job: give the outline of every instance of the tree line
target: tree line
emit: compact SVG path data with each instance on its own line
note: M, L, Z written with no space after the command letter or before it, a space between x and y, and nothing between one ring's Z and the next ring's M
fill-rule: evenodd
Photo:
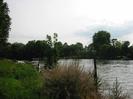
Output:
M97 57L95 58L102 59L133 59L133 46L129 44L131 43L128 41L124 41L120 42L119 40L115 39L111 39L111 36L109 32L105 31L99 31L93 35L92 40L93 42L90 44L85 46L84 47L82 43L78 42L75 44L71 44L63 43L60 41L58 41L58 37L57 33L54 33L53 37L52 37L49 35L46 36L46 40L36 40L30 41L26 44L15 42L17 43L11 43L7 42L8 37L10 28L11 20L10 16L9 15L9 11L7 3L2 0L0 2L0 58L8 58L18 60L31 60L34 58L46 59L49 64L52 65L50 64L56 63L59 58L88 58L86 59Z
M3 57L13 59L17 59L24 60L22 59L30 60L34 58L42 58L40 59L44 58L49 57L49 56L54 57L58 56L58 58L80 58L84 56L84 52L85 48L84 48L82 43L78 43L69 45L70 44L59 42L61 41L58 41L57 35L55 32L53 37L52 37L48 35L46 36L46 40L34 40L30 41L26 44L15 42L17 43L8 43L2 48L4 49L0 49L0 57Z
M114 39L111 39L111 36L109 32L105 31L100 31L96 33L93 36L93 43L88 46L89 50L89 54L90 54L94 53L91 51L95 51L95 54L97 58L102 59L133 59L133 45L131 45L129 41L120 41L116 39L112 38Z
M73 58L77 59L87 58L87 59L95 57L99 59L133 59L133 46L131 46L129 41L123 41L121 42L116 39L111 39L111 34L105 31L99 31L93 35L93 43L92 43L87 46L83 46L83 44L79 42L75 43L77 44L72 44L70 45L66 43L61 43L63 42L58 41L58 37L57 33L54 33L53 39L51 36L47 35L46 40L36 40L30 41L26 44L20 43L8 43L0 49L0 57L8 58L12 59L23 60L31 60L34 58L46 59L49 61L55 61L60 58ZM49 59L53 58L52 59L52 60Z

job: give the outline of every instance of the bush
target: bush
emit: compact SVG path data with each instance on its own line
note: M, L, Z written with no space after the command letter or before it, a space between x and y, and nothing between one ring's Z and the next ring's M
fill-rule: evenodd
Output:
M19 64L12 62L14 61L6 60L0 60L0 99L39 99L39 92L42 84L40 75L39 74L32 66L33 65L27 64Z
M55 68L51 70L47 70L43 71L43 77L45 82L44 83L41 96L45 98L52 99L102 99L102 98L98 91L98 93L97 94L95 88L96 90L95 84L92 73L88 72L85 72L83 68L82 68L76 63L71 63L73 64L62 66L58 66Z

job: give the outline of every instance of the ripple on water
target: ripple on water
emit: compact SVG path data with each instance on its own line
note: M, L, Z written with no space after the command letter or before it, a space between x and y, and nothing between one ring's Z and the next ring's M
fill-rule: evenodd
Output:
M131 60L105 60L103 61L104 60L100 61L97 62L98 74L100 77L101 79L102 77L103 82L106 83L104 87L107 86L111 85L109 86L111 86L116 79L117 78L121 85L125 93L126 91L130 96L133 99L133 61ZM81 66L85 66L83 67L87 70L93 70L93 60L85 59L81 59L83 60L79 60L81 61L79 62ZM74 61L72 60L62 60L63 63L67 63L65 62L69 63L70 61Z

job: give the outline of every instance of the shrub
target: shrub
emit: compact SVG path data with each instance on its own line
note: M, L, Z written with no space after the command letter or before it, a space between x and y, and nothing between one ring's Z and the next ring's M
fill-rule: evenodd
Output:
M50 99L102 99L101 95L98 92L97 94L95 88L96 90L95 84L92 73L88 72L85 72L83 68L82 68L76 63L70 63L72 64L61 66L55 66L57 67L51 70L44 70L43 73L43 77L45 82L44 83L42 91L41 96Z

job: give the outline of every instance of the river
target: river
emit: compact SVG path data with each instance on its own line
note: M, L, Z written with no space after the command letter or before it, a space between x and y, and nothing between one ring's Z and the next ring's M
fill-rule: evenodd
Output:
M101 61L97 61L97 69L98 75L102 80L104 86L102 86L103 90L105 90L111 87L113 83L114 81L115 83L116 77L121 86L124 92L128 93L128 94L132 99L133 97L133 60L99 60ZM90 71L94 70L93 69L93 60L89 59L80 59L79 62L80 66L84 66L84 69ZM61 64L64 63L68 64L72 62L74 60L70 59L61 59L63 60L59 60L60 65Z

